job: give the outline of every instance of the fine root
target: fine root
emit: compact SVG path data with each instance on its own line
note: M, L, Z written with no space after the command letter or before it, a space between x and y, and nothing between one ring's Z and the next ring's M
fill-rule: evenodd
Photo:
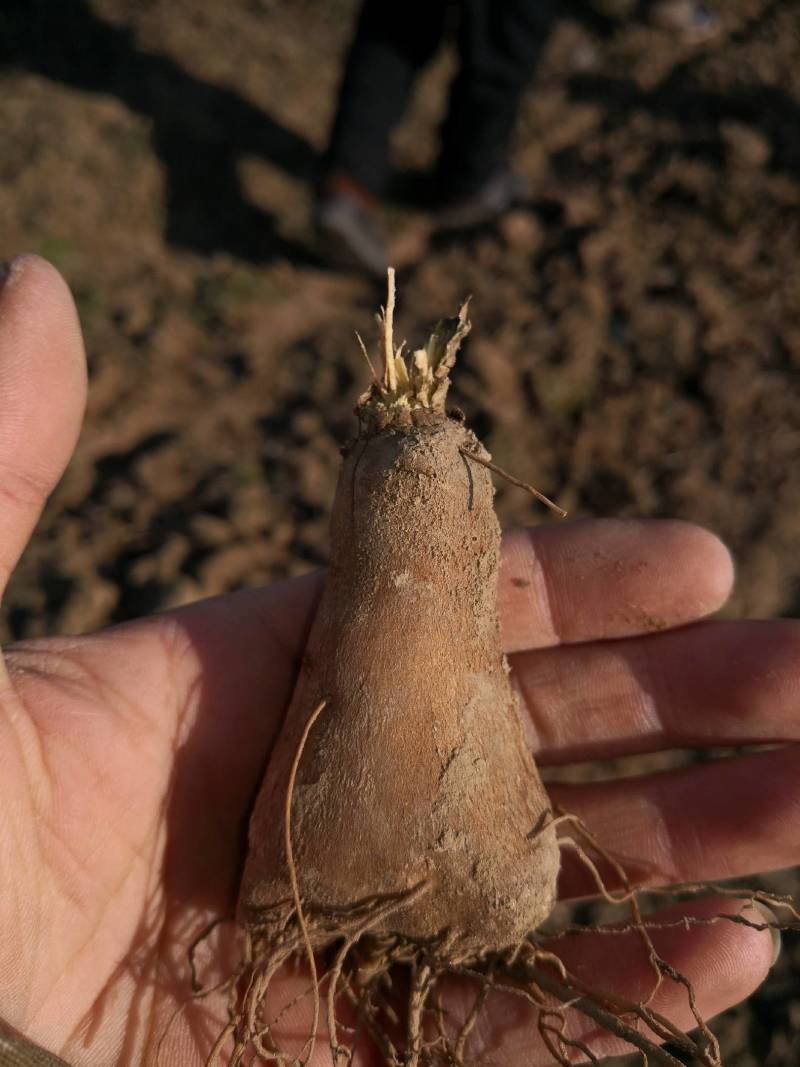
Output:
M573 852L592 878L598 897L629 912L627 920L612 926L570 924L544 936L533 931L519 943L499 951L459 953L456 938L448 932L424 942L386 933L392 913L410 907L431 888L428 881L398 892L368 897L345 908L320 909L303 899L292 846L292 803L298 768L311 730L326 706L323 700L308 718L291 766L284 803L284 842L292 898L266 910L246 930L241 963L232 976L214 989L228 989L228 1022L212 1048L205 1066L273 1063L285 1067L307 1067L318 1041L327 1040L333 1067L350 1067L361 1041L367 1037L386 1067L464 1067L479 1060L478 1024L493 996L517 997L528 1005L541 1040L556 1064L567 1067L578 1061L599 1063L598 1053L575 1031L574 1016L583 1016L639 1053L642 1067L681 1067L681 1061L662 1046L667 1043L700 1067L723 1067L719 1045L699 1011L692 982L657 952L651 932L728 920L756 929L800 927L800 914L790 898L706 883L646 891L648 895L694 896L709 891L744 902L739 913L663 920L644 916L639 902L643 892L632 884L622 864L602 846L578 816L558 810L546 811L529 835L532 839L554 828L559 830L558 845ZM564 938L587 933L609 936L637 935L654 979L645 997L635 1002L587 985L549 948ZM696 1029L690 1036L652 1005L664 982L680 986ZM304 959L311 977L303 990L276 1010L273 983ZM311 1011L307 1034L298 1052L285 1032L290 1009L310 1000ZM193 996L202 996L194 963L195 949L212 932L212 924L195 939L190 950ZM474 990L464 1013L453 1010L455 983ZM777 916L772 922L759 911L757 920L746 915L747 908L764 903ZM608 889L600 868L610 869L616 889Z
M262 924L249 930L244 961L230 987L229 1020L206 1064L276 1063L286 1067L307 1065L317 1040L328 1042L333 1067L350 1067L362 1042L368 1041L387 1067L463 1067L480 1060L480 1049L475 1042L479 1021L494 996L512 996L528 1003L540 1039L555 1063L567 1067L577 1062L600 1063L600 1057L570 1020L582 1015L638 1052L643 1067L681 1067L682 1061L662 1046L667 1044L699 1067L722 1067L719 1044L700 1014L691 982L656 951L650 932L730 920L758 930L800 925L800 915L790 900L767 893L697 885L679 887L690 897L710 889L748 904L765 903L786 918L759 922L742 913L666 920L650 919L641 914L638 890L631 885L621 864L607 852L577 817L558 811L550 820L571 832L559 842L576 853L595 880L599 897L629 910L629 919L615 926L568 925L544 938L536 933L506 950L459 958L451 937L418 942L375 932L394 911L412 905L429 887L424 882L408 891L366 899L345 910L321 912L301 904L297 888L294 900L264 916ZM641 940L654 980L643 999L635 1002L587 985L548 946L566 937L586 933L614 936L633 933ZM301 992L269 1016L270 987L295 961L306 959L312 978ZM696 1027L690 1036L652 1005L663 982L679 984ZM293 1051L280 1026L292 1007L310 1002L313 1025L299 1051ZM464 1012L453 1010L454 982L473 989ZM600 872L603 864L612 870L620 890L609 891ZM227 1060L221 1059L226 1044L234 1044ZM320 707L305 728L309 732Z
M299 1067L310 1057L308 1038L299 1052L290 1049L290 1039L281 1040L279 1024L293 1006L309 998L312 1005L324 999L327 1033L315 1036L327 1041L334 1067L349 1067L363 1038L367 1036L387 1067L463 1067L475 1061L468 1044L493 995L513 996L525 1000L533 1011L534 1024L555 1062L570 1067L578 1054L589 1062L600 1062L591 1048L568 1030L569 1015L582 1014L641 1053L643 1063L666 1067L680 1067L681 1062L661 1047L660 1042L669 1042L703 1067L717 1067L721 1062L716 1042L704 1027L699 1036L690 1037L653 1008L591 989L564 968L560 960L531 941L507 954L491 953L480 959L456 962L440 953L441 945L412 945L396 939L371 936L366 930L377 921L377 910L363 909L361 922L319 955L328 964L316 980L270 1018L266 1009L270 985L288 964L292 955L304 956L303 938L296 926L292 936L256 944L243 996L231 999L230 1019L206 1063L241 1065L247 1052L255 1054L255 1061ZM476 990L463 1017L444 1006L452 997L453 980L469 983ZM316 940L328 924L316 916L307 916L309 936ZM665 975L685 985L691 1004L693 996L689 982L665 965ZM220 1059L224 1046L232 1039L234 1047L227 1062ZM405 894L393 902L396 908L409 902ZM405 997L395 986L406 985Z
M485 467L511 484L528 492L533 498L542 503L561 518L565 518L568 513L529 483L522 481L492 462L476 453L465 448L460 448L461 453L464 457Z

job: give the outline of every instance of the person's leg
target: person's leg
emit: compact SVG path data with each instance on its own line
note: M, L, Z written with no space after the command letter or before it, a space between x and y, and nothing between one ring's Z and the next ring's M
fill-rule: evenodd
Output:
M461 0L458 39L461 66L452 87L448 115L443 127L439 174L443 194L451 200L475 193L507 165L507 156L521 96L534 74L536 63L556 14L555 0Z
M384 190L389 172L389 140L391 131L401 117L407 104L414 78L440 45L444 32L448 0L409 0L401 5L388 4L383 0L365 0L348 57L339 97L338 108L325 161L326 174L340 174L348 177L374 196L380 196Z

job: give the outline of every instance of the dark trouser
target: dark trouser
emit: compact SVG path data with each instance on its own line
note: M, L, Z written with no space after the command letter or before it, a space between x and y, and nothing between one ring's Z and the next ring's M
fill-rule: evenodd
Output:
M415 76L434 54L445 36L452 8L458 14L456 35L461 66L452 86L447 117L443 126L439 174L443 191L452 198L474 192L505 161L522 91L530 80L554 14L551 0L413 0L394 5L384 0L364 0L347 63L327 159L327 170L347 173L377 196L384 192L389 170L389 136L404 112Z

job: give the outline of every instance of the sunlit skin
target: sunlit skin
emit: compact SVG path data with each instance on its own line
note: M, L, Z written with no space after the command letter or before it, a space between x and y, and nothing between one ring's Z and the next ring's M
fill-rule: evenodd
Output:
M210 918L233 912L250 806L283 715L323 579L318 575L207 601L82 637L50 638L7 648L0 678L0 1016L78 1067L155 1064L157 1044L177 1006L184 1005L162 1044L164 1064L201 1065L226 1018L222 993L191 1002L186 946ZM800 727L800 623L701 621L724 604L734 579L729 554L711 533L679 522L600 520L549 525L506 536L500 595L505 642L522 696L527 732L540 765L685 746L798 741ZM800 754L790 743L767 752L619 782L554 787L554 800L585 818L606 846L628 858L648 883L720 878L794 865L800 858L796 829L800 807ZM68 288L53 268L32 256L16 260L0 293L0 572L4 586L75 446L85 403L86 371L79 326ZM710 1016L747 996L765 978L773 953L772 935L728 923L661 934L658 949L693 980L702 1012ZM651 977L636 944L609 949L608 938L586 937L565 947L570 967L597 984L633 998L647 994ZM549 1064L524 1008L499 999L487 1011L475 1039L505 1064ZM201 958L202 980L211 986L230 967L236 945L226 926ZM659 1003L683 1026L692 1024L681 996L670 986ZM311 1010L304 1000L285 1017L288 1030L301 1034ZM575 1030L602 1052L614 1050L584 1018ZM306 981L301 973L284 980L284 998ZM720 909L719 900L691 905L701 916ZM313 1063L331 1062L323 1034ZM565 896L585 888L565 875ZM376 1062L366 1044L359 1064Z

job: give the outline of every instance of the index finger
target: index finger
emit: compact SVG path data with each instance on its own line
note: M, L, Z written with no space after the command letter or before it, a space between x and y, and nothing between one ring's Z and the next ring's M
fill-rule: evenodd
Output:
M575 521L509 532L504 538L498 600L505 653L577 642L626 637L670 628L698 620L720 608L728 598L733 582L733 565L727 549L715 535L697 525L675 520L600 519Z

